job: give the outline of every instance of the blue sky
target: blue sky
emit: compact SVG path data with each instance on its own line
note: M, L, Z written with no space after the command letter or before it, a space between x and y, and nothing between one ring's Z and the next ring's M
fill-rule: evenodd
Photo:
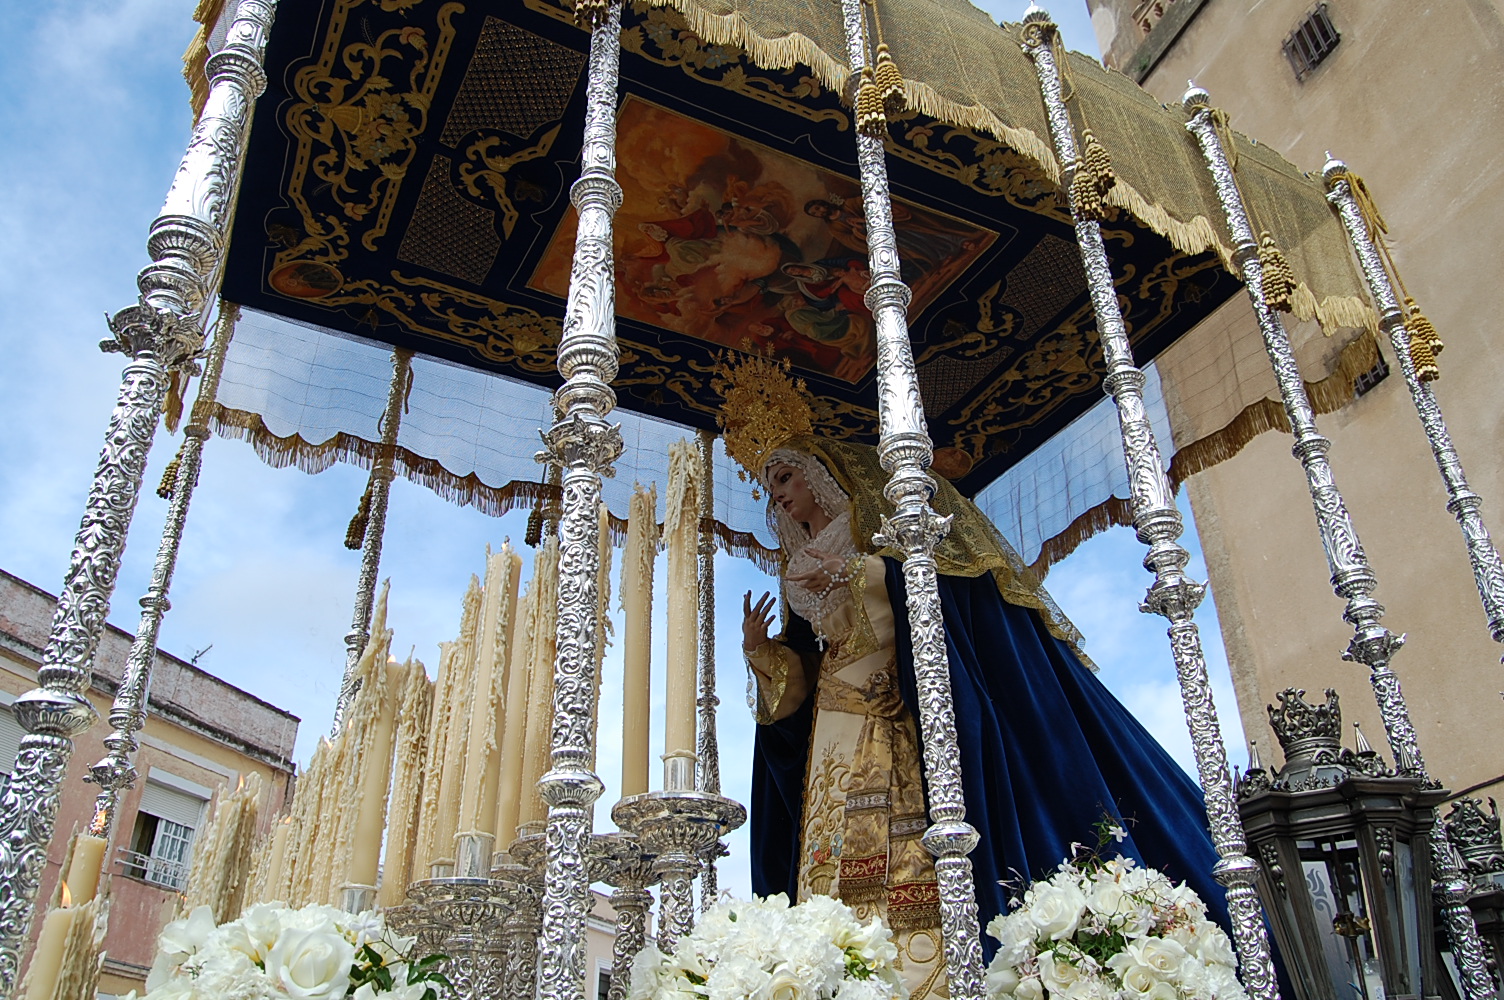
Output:
M118 0L99 4L36 2L0 6L0 28L10 44L0 67L0 128L8 139L0 148L0 359L0 567L51 592L59 588L117 387L122 361L95 348L106 332L103 317L135 301L135 273L147 263L143 243L186 142L191 121L179 59L193 33L191 0ZM342 547L346 524L365 485L365 472L343 465L316 476L266 466L240 442L212 438L188 523L161 644L184 658L207 648L199 663L232 683L303 717L297 757L304 761L329 722L342 668L358 557ZM1128 529L1114 529L1087 543L1051 573L1048 587L1086 635L1103 680L1190 771L1193 765L1162 620L1136 611L1150 578L1141 567L1143 548ZM448 503L400 478L394 485L381 575L392 578L391 622L400 654L412 648L433 670L439 641L453 637L468 576L482 571L485 545L523 536L525 514L496 519ZM721 741L727 793L747 801L751 723L740 702L745 678L738 651L740 594L770 582L747 563L718 558ZM160 435L152 456L113 605L112 622L133 632L167 506L152 491L178 442ZM1214 610L1209 600L1199 616L1234 761L1245 759ZM618 778L620 721L610 708L620 659L607 657L599 768L609 788ZM1083 2L1073 0L1054 9L1070 47L1097 53ZM746 893L745 851L723 862L722 885ZM1025 5L984 3L992 14L1017 19ZM1206 579L1193 534L1187 535L1197 578Z

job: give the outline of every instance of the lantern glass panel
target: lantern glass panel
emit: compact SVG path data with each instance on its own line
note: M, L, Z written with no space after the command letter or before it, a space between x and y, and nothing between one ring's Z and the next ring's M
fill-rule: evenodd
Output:
M1394 846L1396 879L1398 891L1398 904L1396 908L1402 932L1399 940L1403 943L1418 942L1417 915L1422 902L1429 906L1429 892L1424 896L1418 896L1411 843L1398 838ZM1406 947L1405 964L1409 971L1409 984L1419 984L1423 982L1420 954L1417 949Z
M1352 1000L1381 1000L1385 997L1380 967L1373 949L1368 909L1364 895L1358 844L1355 839L1297 841L1303 874L1318 921L1324 959L1333 983L1349 985Z

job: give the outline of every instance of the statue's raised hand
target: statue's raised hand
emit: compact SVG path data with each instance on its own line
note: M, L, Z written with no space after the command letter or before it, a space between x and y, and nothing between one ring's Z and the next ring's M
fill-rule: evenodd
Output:
M743 646L745 651L751 652L769 639L769 628L772 623L775 601L770 592L765 592L754 606L752 602L752 594L750 590L744 595Z

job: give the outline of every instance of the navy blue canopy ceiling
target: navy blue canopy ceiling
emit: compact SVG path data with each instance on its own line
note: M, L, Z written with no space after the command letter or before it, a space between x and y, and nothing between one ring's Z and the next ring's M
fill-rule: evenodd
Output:
M267 51L270 85L257 106L223 291L231 301L541 385L557 385L554 360L574 232L567 188L578 172L587 37L554 0L326 0L282 5ZM715 427L714 369L728 351L787 357L817 398L822 433L874 442L877 429L872 320L865 307L865 232L849 111L809 70L765 71L728 46L704 44L672 10L629 8L624 29L618 159L625 201L617 220L618 334L621 341L620 406L701 427ZM973 494L1101 397L1101 354L1069 218L1058 188L1013 149L965 130L912 113L894 126L889 162L905 277L915 292L909 327L940 472ZM1124 214L1104 227L1131 336L1141 363L1183 334L1239 288L1211 254L1186 255Z

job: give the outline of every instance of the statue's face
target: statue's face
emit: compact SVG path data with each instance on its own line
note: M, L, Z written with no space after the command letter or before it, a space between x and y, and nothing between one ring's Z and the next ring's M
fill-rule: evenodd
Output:
M808 485L804 472L795 466L780 463L771 467L768 472L768 489L770 497L796 522L808 524L820 509Z

